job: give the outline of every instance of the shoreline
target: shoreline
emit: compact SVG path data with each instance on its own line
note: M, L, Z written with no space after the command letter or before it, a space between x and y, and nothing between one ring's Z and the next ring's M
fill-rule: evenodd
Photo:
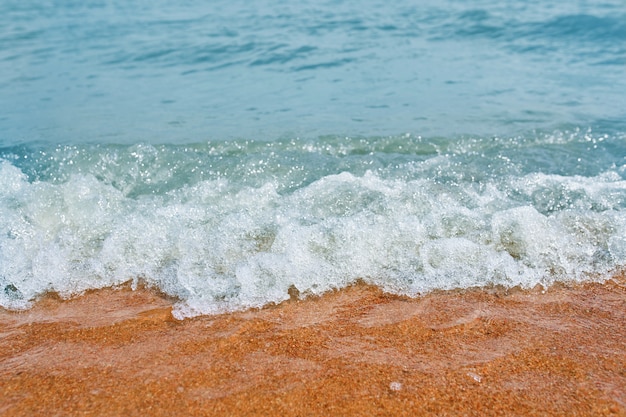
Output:
M626 416L626 277L619 275L603 283L556 284L545 291L489 288L434 292L414 299L382 293L380 289L362 284L303 300L294 300L260 309L176 321L170 314L173 302L148 289L103 289L66 301L50 296L38 301L30 310L15 312L0 310L0 416L41 415L403 415L603 415Z

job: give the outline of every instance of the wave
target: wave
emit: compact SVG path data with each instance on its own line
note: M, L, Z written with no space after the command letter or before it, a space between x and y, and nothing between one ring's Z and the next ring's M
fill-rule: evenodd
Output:
M410 137L362 138L328 137L315 140L229 141L190 145L78 146L4 149L0 172L0 306L23 309L42 294L53 291L67 298L90 289L141 281L179 299L175 312L177 318L254 307L286 300L293 286L302 294L318 294L362 280L396 293L414 295L434 290L490 285L521 286L549 285L556 280L590 280L623 266L626 260L626 188L622 137L577 132L512 138L431 138Z

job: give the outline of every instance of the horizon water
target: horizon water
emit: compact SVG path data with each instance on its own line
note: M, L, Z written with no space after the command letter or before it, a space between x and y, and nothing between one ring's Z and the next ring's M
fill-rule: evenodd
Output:
M6 0L0 6L0 307L24 309L49 291L68 298L92 289L142 282L178 299L173 313L177 319L284 302L294 286L302 296L343 288L361 280L393 293L414 296L431 291L497 285L527 288L559 282L601 280L626 266L626 5L620 0L563 4L553 1L437 1L385 3L376 0L309 2L186 2L100 0L74 1Z

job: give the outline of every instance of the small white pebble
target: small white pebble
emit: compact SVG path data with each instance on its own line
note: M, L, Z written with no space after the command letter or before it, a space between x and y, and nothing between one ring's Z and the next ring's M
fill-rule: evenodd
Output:
M473 372L468 372L467 375L475 380L475 381L480 382L481 382L482 378L481 376Z
M402 387L402 384L399 382L391 382L389 388L393 391L400 391Z

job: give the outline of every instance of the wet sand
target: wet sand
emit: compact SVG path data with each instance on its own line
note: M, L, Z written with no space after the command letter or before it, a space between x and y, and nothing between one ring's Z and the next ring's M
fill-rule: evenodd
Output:
M112 289L95 291L67 302L49 296L30 310L19 313L0 310L0 416L67 416L82 415L133 416L271 415L290 416L323 415L352 415L585 416L612 415L626 416L626 280L621 275L603 284L557 285L545 291L486 289L435 293L416 299L388 295L362 284L316 298L296 300L258 310L178 321L170 316L172 302L149 290Z

